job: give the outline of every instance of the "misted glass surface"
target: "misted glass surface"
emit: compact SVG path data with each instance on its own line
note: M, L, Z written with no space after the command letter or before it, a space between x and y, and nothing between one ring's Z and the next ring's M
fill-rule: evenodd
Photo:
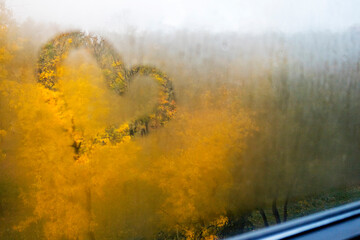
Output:
M220 239L280 223L360 199L360 56L360 18L354 14L360 5L352 1L320 1L316 3L295 1L253 1L220 3L215 1L189 3L156 1L152 4L142 1L120 3L93 1L79 3L36 1L32 4L21 0L0 2L0 239L160 239Z

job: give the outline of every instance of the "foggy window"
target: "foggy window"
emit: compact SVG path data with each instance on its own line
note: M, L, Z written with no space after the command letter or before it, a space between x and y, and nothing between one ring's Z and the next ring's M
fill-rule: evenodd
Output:
M360 5L356 0L300 1L291 0L253 1L128 1L89 1L9 0L0 4L0 239L220 239L274 225L357 200L360 196L359 182L360 175Z

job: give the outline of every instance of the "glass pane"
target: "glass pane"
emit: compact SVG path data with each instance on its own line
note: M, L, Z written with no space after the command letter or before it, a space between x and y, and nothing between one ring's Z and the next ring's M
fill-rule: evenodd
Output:
M355 1L260 1L111 1L36 1L12 0L0 4L0 239L219 239L280 223L359 199L360 112L360 4Z

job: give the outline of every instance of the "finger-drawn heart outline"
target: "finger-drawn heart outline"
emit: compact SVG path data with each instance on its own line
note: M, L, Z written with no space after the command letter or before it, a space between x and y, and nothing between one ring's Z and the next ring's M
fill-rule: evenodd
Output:
M41 49L37 66L37 70L38 82L50 90L57 91L56 84L58 80L57 69L63 62L71 51L75 49L82 48L87 49L96 60L98 65L101 69L109 87L114 90L121 96L126 92L130 82L136 75L149 76L156 80L159 86L159 96L158 103L153 112L145 117L138 118L130 122L128 131L125 133L121 132L117 132L116 128L110 128L106 131L112 131L111 137L106 135L111 142L115 142L122 137L121 135L127 134L132 137L138 133L142 135L147 133L149 129L158 127L163 125L172 118L175 112L175 98L172 83L168 76L156 68L151 66L134 66L130 70L126 69L119 54L116 51L106 40L99 36L92 34L87 34L79 31L75 31L61 34L47 42ZM77 155L79 153L79 149L81 145L81 141L75 140L73 146Z

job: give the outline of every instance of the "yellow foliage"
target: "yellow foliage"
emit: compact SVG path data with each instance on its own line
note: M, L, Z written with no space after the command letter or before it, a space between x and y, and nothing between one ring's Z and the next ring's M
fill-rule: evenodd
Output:
M220 228L224 226L228 223L228 218L224 216L220 216L217 220L216 218L214 225Z
M166 209L163 216L167 224L178 224L186 226L200 219L211 219L211 216L221 216L213 224L220 228L228 222L227 218L221 215L225 213L227 205L227 197L233 186L231 171L233 162L229 158L229 154L241 153L246 148L245 141L248 135L255 130L255 126L248 115L242 110L233 111L234 106L230 105L224 109L203 101L204 107L199 110L191 111L179 108L177 116L165 129L156 134L149 136L147 144L151 145L147 149L155 155L147 156L153 160L153 168L148 175L149 181L156 181L161 189L168 195L161 209Z
M221 102L227 99L211 100L211 94L204 94L197 103L201 108L194 110L180 107L175 117L175 103L172 92L161 90L157 100L158 106L151 114L139 112L148 118L138 124L137 128L143 130L148 127L146 121L150 119L149 127L158 127L173 118L163 129L157 129L144 137L130 135L130 131L134 129L134 116L125 114L121 107L129 103L124 96L120 97L106 86L102 72L93 59L88 59L88 55L81 53L77 55L61 55L44 64L38 79L48 81L48 87L54 77L59 78L51 90L40 84L35 84L33 79L15 81L16 77L11 79L4 66L10 65L19 45L13 43L0 45L0 103L0 163L5 165L10 163L14 165L21 181L19 198L27 212L21 215L12 228L25 234L28 229L40 229L39 239L85 239L91 232L127 239L142 236L149 237L164 229L178 229L186 239L195 239L200 230L203 239L217 239L216 234L203 225L198 227L199 219L205 219L205 224L220 228L229 222L225 215L228 195L233 185L231 170L233 163L228 157L230 153L241 152L245 147L245 139L255 128L249 116L232 105L219 107L211 101ZM161 72L149 67L139 67L138 72L156 80L162 90L169 81ZM6 39L7 26L0 26L0 42ZM112 67L122 66L122 61L113 61ZM118 81L123 80L125 75L118 71ZM77 42L69 37L66 44ZM225 92L224 99L233 93ZM111 139L117 134L117 142Z
M0 137L2 137L6 136L6 131L2 129L0 129Z

